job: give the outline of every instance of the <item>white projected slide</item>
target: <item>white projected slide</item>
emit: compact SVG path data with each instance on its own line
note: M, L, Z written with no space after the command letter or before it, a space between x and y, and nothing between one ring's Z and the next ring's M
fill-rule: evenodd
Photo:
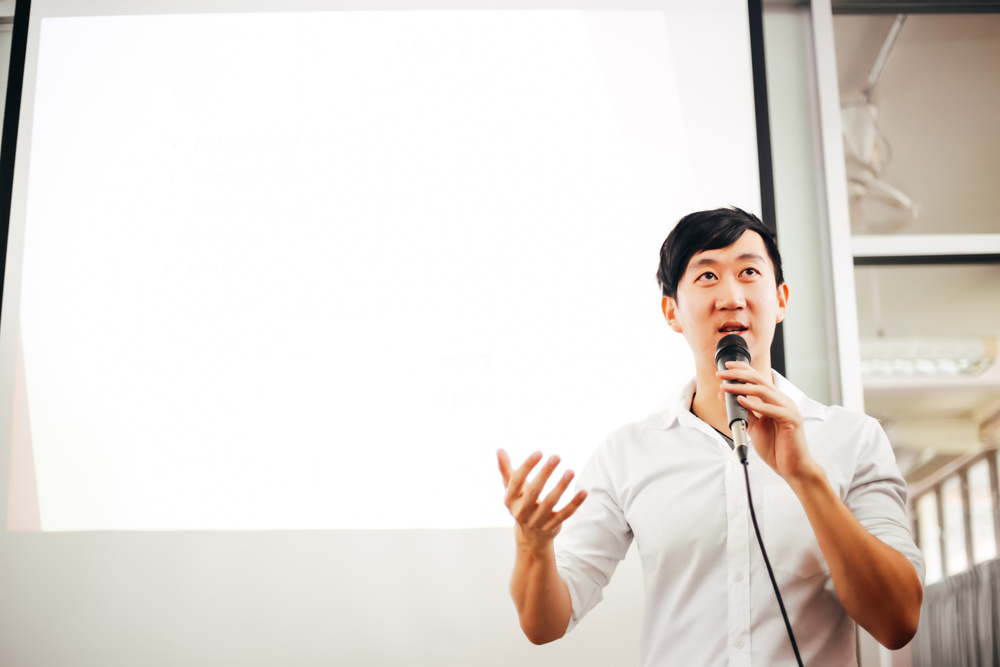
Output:
M54 531L464 528L509 525L494 455L502 446L519 461L535 450L559 454L578 471L608 431L658 409L694 372L685 343L663 323L655 277L659 247L675 220L691 210L734 204L756 210L760 201L747 40L717 41L702 56L679 61L677 38L661 11L493 11L295 12L40 18L36 84L20 129L28 172L23 222L12 221L12 239L23 238L23 255L9 262L3 317L2 353L18 371L15 378L9 528ZM704 109L698 96L728 71L727 105ZM711 19L745 34L745 15Z

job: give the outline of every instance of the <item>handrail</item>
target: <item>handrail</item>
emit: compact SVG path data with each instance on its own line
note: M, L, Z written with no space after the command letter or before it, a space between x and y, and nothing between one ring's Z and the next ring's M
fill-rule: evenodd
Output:
M910 506L914 505L917 499L943 482L950 477L961 472L982 458L998 450L998 443L986 443L981 449L965 454L936 470L925 478L908 485Z

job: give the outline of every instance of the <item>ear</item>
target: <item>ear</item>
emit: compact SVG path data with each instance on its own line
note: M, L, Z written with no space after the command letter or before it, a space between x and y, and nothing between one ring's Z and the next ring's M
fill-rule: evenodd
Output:
M661 308L665 318L670 326L675 332L682 333L682 328L677 318L677 306L675 298L664 296L661 302Z
M778 313L777 318L777 322L781 322L785 317L789 295L789 289L787 284L783 283L777 289Z

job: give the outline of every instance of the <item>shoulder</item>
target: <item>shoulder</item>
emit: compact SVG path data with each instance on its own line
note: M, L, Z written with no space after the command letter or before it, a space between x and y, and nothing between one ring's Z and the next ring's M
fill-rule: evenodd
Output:
M873 434L881 431L881 423L875 418L863 413L848 409L837 405L832 406L825 406L826 416L827 421L835 425L843 427L848 427L855 431Z
M637 460L654 453L657 448L662 447L664 436L676 422L674 410L670 408L655 412L641 420L624 424L609 433L595 450L586 467L590 469L603 469L608 474L630 468Z
M670 430L676 425L677 421L674 408L668 408L651 414L644 419L626 424L609 433L599 449L615 451L637 447L652 442L661 442L664 433Z
M826 405L809 397L789 381L778 374L774 373L775 383L778 389L792 399L796 404L806 422L812 421L822 425L821 430L839 430L843 433L851 433L856 435L860 433L872 433L881 431L880 423L871 416L836 405Z
M627 423L609 433L593 453L577 480L577 487L589 490L592 495L605 493L612 505L623 506L630 486L636 478L647 474L656 467L656 462L662 458L665 437L671 429L673 411L668 409L654 413L641 420Z
M828 406L808 397L787 380L775 374L776 385L778 389L793 399L803 416L803 421L810 450L816 460L826 469L829 478L844 490L857 481L860 475L874 464L897 475L894 456L888 439L879 421L871 416L836 405Z

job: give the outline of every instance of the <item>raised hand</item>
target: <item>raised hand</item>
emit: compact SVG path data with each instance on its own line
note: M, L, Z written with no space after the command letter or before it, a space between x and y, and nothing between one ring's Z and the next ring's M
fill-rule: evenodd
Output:
M549 547L565 521L573 514L586 498L586 491L580 491L564 506L556 512L555 508L575 475L572 471L566 470L555 486L545 497L540 499L543 488L561 461L558 456L551 456L532 479L527 478L543 458L539 451L529 456L519 468L513 469L510 458L505 450L501 449L497 452L499 468L506 491L504 502L516 522L518 544L536 551Z

